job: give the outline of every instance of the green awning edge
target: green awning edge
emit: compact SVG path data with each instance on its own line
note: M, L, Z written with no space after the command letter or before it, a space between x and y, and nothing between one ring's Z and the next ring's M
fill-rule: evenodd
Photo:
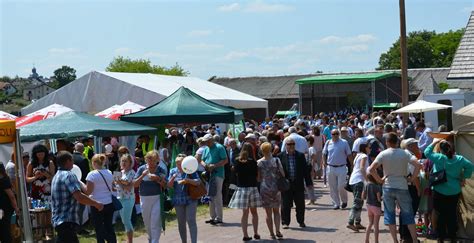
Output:
M401 76L399 72L374 72L370 73L346 74L335 74L321 75L300 79L295 81L296 84L323 84L346 83L366 83L393 77L399 77Z
M277 111L275 115L282 116L294 116L298 114L298 112L296 111Z
M377 103L373 105L373 108L386 109L393 108L397 108L399 107L399 103Z

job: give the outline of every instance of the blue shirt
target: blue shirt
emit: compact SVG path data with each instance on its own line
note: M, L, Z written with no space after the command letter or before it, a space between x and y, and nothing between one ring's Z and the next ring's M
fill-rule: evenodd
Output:
M72 194L77 191L80 191L80 185L78 179L75 174L68 170L59 169L53 178L52 183L51 193L52 197L52 216L53 226L56 227L66 222L79 224L79 204L73 196Z
M174 190L174 194L172 199L173 205L177 206L182 205L187 205L192 202L197 201L190 198L189 197L187 191L187 185L179 184L178 185L178 181L183 180L189 175L185 174L187 173L181 172L176 167L172 169L171 169L169 174L168 181L172 178L174 174L177 174L176 178L175 178L173 186ZM198 179L198 176L196 172L192 174L191 174L189 178L194 179Z
M419 147L421 151L423 151L432 143L433 139L428 133L432 131L430 128L425 128L423 132L422 133L419 138L418 147Z
M335 129L335 126L329 126L329 125L325 127L323 131L323 134L326 138L328 140L332 138L331 133L332 130Z
M225 149L222 145L218 143L214 143L214 145L210 147L206 147L202 155L202 161L203 161L207 164L216 164L225 159L227 159L227 154ZM224 167L222 166L217 168L213 171L212 175L224 178Z
M326 143L323 149L323 155L328 155L326 163L329 165L335 166L346 165L346 160L349 155L351 155L351 151L349 145L347 141L343 139L339 139L335 142L329 139Z
M149 196L160 195L161 193L161 185L154 181L151 181L147 174L143 179L139 187L139 195L142 196ZM155 172L149 172L151 173L159 176L166 179L166 171L164 171L164 169L157 165L156 168ZM148 168L147 164L143 164L145 165L140 166L137 171L135 175L135 179L136 179L142 175L143 171L147 169Z

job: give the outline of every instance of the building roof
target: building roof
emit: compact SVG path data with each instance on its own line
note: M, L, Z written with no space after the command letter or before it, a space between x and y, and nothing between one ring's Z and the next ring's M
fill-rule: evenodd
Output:
M296 84L329 84L352 83L366 83L393 77L400 77L400 73L391 71L393 72L380 72L364 73L342 74L323 74L307 78L296 80Z
M298 98L299 94L298 86L295 81L301 79L317 76L319 74L307 74L305 75L275 76L249 77L236 77L232 78L226 77L219 77L210 79L210 81L233 89L265 99L279 99ZM410 82L410 95L419 95L424 92L425 94L440 93L437 83L442 82L446 82L450 68L424 68L422 69L409 69L408 74ZM358 72L334 73L331 75L365 75L389 72L399 72L399 70L388 70L384 71Z
M451 69L447 79L454 80L462 79L466 81L474 81L474 10L471 14L464 33L452 62Z

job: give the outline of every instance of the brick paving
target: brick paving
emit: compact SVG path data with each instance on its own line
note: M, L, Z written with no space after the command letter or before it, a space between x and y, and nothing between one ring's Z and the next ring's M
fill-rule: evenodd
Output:
M320 180L315 183L315 190L318 196L317 205L306 206L305 218L306 228L299 228L295 216L295 211L292 210L292 220L290 225L290 229L282 229L281 231L284 236L284 240L278 240L282 242L310 243L317 242L365 242L365 231L360 231L358 234L346 228L349 213L349 209L352 204L352 194L349 195L349 207L343 210L333 210L332 207L329 194L329 188L323 188ZM220 226L214 226L203 223L208 217L198 218L198 242L242 242L242 236L240 224L241 210L227 209L224 212L224 224ZM259 242L279 242L270 239L268 230L265 221L265 213L263 209L258 209L259 217L259 233L262 238ZM160 242L181 242L176 226L172 227L168 227L165 233L161 237ZM388 229L383 223L383 217L379 220L381 225L380 231L379 242L392 242ZM362 214L362 225L367 226L367 213L364 207ZM143 235L135 239L135 242L147 242L147 236ZM250 236L253 236L253 229L251 225L251 219L249 216L249 224L248 231ZM371 234L371 242L374 242L373 234ZM258 242L256 239L251 242ZM188 234L188 243L189 241L189 232Z

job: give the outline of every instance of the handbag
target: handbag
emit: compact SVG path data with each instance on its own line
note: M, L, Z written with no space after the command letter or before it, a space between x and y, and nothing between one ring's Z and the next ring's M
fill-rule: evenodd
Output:
M281 167L277 165L277 166L279 173L280 176L279 177L277 180L277 186L279 191L284 192L288 191L290 188L290 183L288 179L284 177L279 168ZM281 163L279 159L275 158L275 159L281 166Z
M447 182L447 179L445 167L445 163L443 163L443 169L436 172L433 172L434 164L432 167L430 172L429 179L430 187L433 186L439 185Z
M199 178L200 184L198 185L187 184L187 191L188 195L191 199L195 200L199 199L207 194L205 183L200 179ZM188 176L189 178L189 175Z
M117 211L122 209L123 207L121 203L117 198L112 192L108 184L105 179L105 177L100 173L102 172L98 171L101 176L103 179L108 189L111 193L113 195L111 195L113 207L114 207L114 211Z
M353 188L352 187L349 183L349 178L347 178L346 183L344 187L345 190L349 192L353 192Z

